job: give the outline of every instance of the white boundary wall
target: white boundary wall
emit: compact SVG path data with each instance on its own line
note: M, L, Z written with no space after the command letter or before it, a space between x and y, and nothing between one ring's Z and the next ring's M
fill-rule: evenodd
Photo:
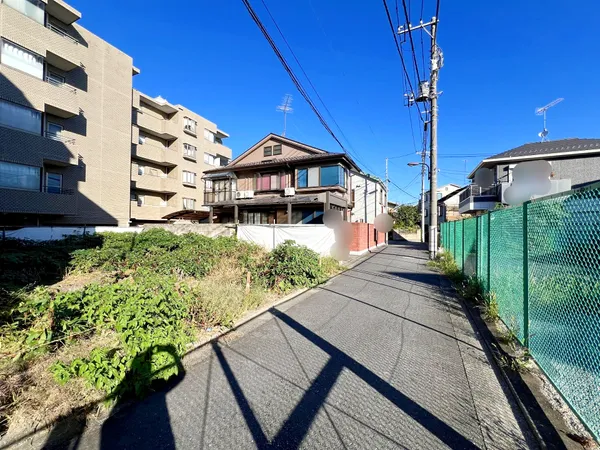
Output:
M238 225L237 235L238 239L253 243L261 246L268 250L272 250L273 248L287 240L292 240L300 245L304 245L323 256L330 256L332 247L335 243L335 234L333 229L328 228L324 225L282 225Z
M118 233L131 232L139 232L143 231L143 227L125 227L103 226L91 226L89 227L27 227L16 230L7 230L5 233L7 238L20 239L25 239L37 241L43 241L58 240L62 239L66 236L79 235L88 234L92 234L104 232L114 232Z

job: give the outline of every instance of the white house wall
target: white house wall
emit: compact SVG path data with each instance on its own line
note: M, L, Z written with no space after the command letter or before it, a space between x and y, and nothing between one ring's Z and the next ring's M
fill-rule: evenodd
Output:
M351 184L354 191L354 206L351 211L351 222L363 222L373 224L376 216L388 210L387 205L387 194L385 188L381 183L354 173L351 174L352 182Z

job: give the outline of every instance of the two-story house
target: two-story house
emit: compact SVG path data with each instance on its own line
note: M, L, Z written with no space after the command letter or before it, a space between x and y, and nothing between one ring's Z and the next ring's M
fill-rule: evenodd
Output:
M361 222L375 224L375 217L383 213L388 213L387 190L385 184L378 178L371 175L355 171L351 171L352 198L353 208L352 206L350 222Z
M487 158L480 162L468 177L473 182L460 195L459 212L462 214L475 213L492 209L499 203L506 204L505 194L506 190L513 182L513 170L517 164L522 162L543 160L549 162L552 170L550 176L551 188L549 192L544 195L567 191L571 189L584 186L600 179L600 139L565 139L559 140L526 144L521 146ZM475 183L476 174L481 169L491 169L493 177L489 186L482 186Z
M269 134L242 154L225 166L206 171L203 177L204 183L204 205L210 207L209 222L255 224L321 224L324 210L335 209L342 211L344 219L349 221L349 211L352 207L350 170L359 171L357 166L349 156L343 153L333 153L274 134Z

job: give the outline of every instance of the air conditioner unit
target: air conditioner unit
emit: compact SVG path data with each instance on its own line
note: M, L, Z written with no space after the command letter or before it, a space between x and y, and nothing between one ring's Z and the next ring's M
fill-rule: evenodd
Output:
M294 196L295 194L295 188L291 187L289 187L284 189L284 196Z
M244 197L247 198L253 198L254 196L254 191L252 190L248 191L245 191L246 196Z
M236 199L240 199L245 198L246 191L236 191L235 196Z

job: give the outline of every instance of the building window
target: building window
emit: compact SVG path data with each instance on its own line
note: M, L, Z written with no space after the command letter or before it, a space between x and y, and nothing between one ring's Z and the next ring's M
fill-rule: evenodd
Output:
M213 188L213 184L212 180L205 180L205 190L212 190Z
M204 130L204 138L209 141L213 143L215 143L215 134L209 130L205 129Z
M141 165L138 165L138 175L144 175L145 171L145 166Z
M2 4L3 3L12 8L16 10L22 14L30 18L43 25L44 24L45 8L44 3L40 0L3 0Z
M272 148L271 146L268 146L264 147L264 157L272 156L273 152L272 153Z
M60 194L62 190L62 174L53 173L47 172L46 175L46 181L45 192L51 193Z
M145 204L145 195L137 195L137 204L139 208Z
M46 81L50 83L51 84L58 86L63 86L65 83L65 77L62 76L51 72L48 72L46 76Z
M184 117L184 130L191 132L191 133L196 134L197 124L197 122L192 119L188 117Z
M0 62L3 64L29 74L36 77L36 78L43 79L44 58L40 56L6 40L2 40L2 44L0 58Z
M277 155L281 155L282 153L282 146L280 145L274 145L273 147L272 154L273 156Z
M307 169L308 174L307 175L307 186L310 187L315 187L319 186L319 167L312 167Z
M0 126L4 126L21 130L33 133L40 134L42 129L41 124L42 117L40 112L23 106L0 99Z
M46 131L46 137L50 138L51 139L60 141L63 129L63 126L60 125L55 123L49 122L47 122Z
M195 185L196 183L196 173L191 172L187 171L182 171L183 182L187 184L190 184Z
M196 160L197 149L195 146L185 143L184 144L184 157Z
M333 186L337 185L345 187L345 172L344 168L338 165L333 166L329 166L321 167L321 186Z
M0 162L0 187L5 188L19 189L36 191L40 191L40 168L24 165L5 162Z
M141 145L145 144L146 140L146 136L144 136L140 134L138 138L138 143Z
M207 164L212 165L216 165L217 159L216 157L208 153L204 153L204 163Z
M183 208L187 210L195 210L195 204L196 200L192 198L183 198Z

